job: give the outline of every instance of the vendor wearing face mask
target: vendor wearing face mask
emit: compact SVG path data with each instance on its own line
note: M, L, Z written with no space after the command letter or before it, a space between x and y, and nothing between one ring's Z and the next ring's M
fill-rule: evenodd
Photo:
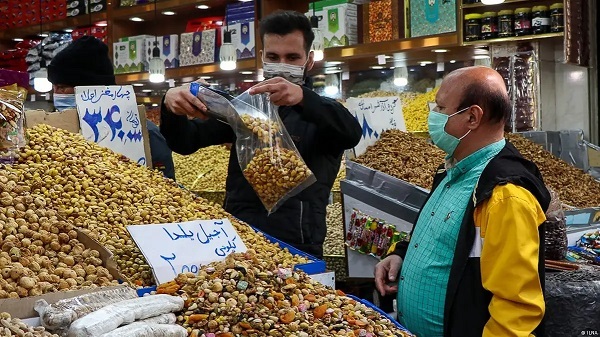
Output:
M360 126L348 110L334 100L322 97L312 91L306 84L306 72L312 68L314 62L310 47L314 38L309 20L303 14L289 11L280 11L261 19L260 32L264 48L261 52L265 81L251 88L251 94L269 93L271 101L279 107L279 115L302 157L318 181L297 195L289 199L275 212L269 215L252 188L243 175L238 162L235 145L231 149L226 188L226 198L225 209L236 217L283 241L318 257L323 255L323 244L326 233L325 214L330 192L340 166L343 151L356 146L362 135ZM225 143L235 143L235 134L231 127L207 116L206 107L200 99L191 94L188 86L170 89L165 95L161 116L161 130L172 150L183 155L194 153L200 148Z
M76 107L75 92L75 86L116 85L112 62L108 56L108 48L102 41L90 36L85 36L73 42L53 58L48 68L48 79L53 85L53 95L55 109L60 112L66 109ZM168 178L175 180L175 173L171 150L168 147L164 138L161 134L157 125L147 120L151 153L154 168L160 171Z
M542 224L550 201L550 195L535 164L524 159L504 137L504 124L511 111L511 105L503 79L495 70L485 67L469 67L453 71L445 77L436 96L437 107L429 114L429 132L434 144L447 153L445 165L438 170L430 196L421 210L409 240L398 243L392 253L375 267L375 284L383 296L397 292L398 320L416 335L426 337L520 337L543 336L541 324L545 309L543 290L544 272L544 233Z

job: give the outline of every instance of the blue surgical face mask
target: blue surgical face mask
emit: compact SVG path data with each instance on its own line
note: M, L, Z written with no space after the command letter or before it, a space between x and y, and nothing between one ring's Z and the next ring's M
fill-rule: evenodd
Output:
M53 99L54 107L55 107L57 111L61 112L67 109L76 107L76 103L75 94L55 94L53 95Z
M461 140L467 136L471 131L470 129L466 134L459 138L456 137L449 134L445 131L446 124L450 118L463 112L470 108L470 106L451 115L447 115L436 111L430 111L428 116L429 134L434 144L446 153L451 156L453 155Z

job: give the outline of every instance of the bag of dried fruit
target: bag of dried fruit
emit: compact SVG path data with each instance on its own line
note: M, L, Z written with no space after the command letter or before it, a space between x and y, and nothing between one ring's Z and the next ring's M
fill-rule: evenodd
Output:
M551 194L551 201L548 209L546 213L546 221L544 222L545 230L545 258L552 260L561 260L565 258L567 252L568 242L566 228L566 218L563 210L561 201L559 200L558 193L548 187Z
M16 88L8 87L11 90L0 89L0 163L13 163L16 159L17 154L19 149L25 145L24 124L24 104L25 96L22 91Z
M190 89L193 94L202 98L203 103L207 106L210 115L230 125L236 134L236 147L239 164L244 175L269 213L272 213L289 198L299 193L317 180L305 163L282 122L278 113L278 107L271 103L267 94L250 95L248 90L235 98L214 91L197 83L192 83Z

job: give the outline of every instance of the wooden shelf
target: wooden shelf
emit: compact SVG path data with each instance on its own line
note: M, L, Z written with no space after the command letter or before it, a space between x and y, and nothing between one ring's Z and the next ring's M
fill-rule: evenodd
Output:
M514 42L534 40L552 38L558 38L564 36L564 32L560 32L556 33L550 33L544 34L530 35L515 37L499 38L486 40L472 41L467 41L463 42L463 46L476 46L487 45L497 43Z
M230 0L168 0L164 1L160 1L156 2L156 10L160 15L161 11L171 10L175 11L182 8L189 9L201 4L207 5L211 8L219 7L223 7L228 3L233 1ZM154 16L154 1L148 4L125 7L119 7L114 9L111 16L112 19L127 19L134 16L143 17L146 15L152 17ZM206 11L204 10L193 9L198 11L198 17L203 16Z
M201 76L214 76L219 77L240 76L238 72L245 71L254 71L256 68L256 59L246 59L237 61L237 68L235 71L227 72L221 70L218 63L189 66L167 69L165 75L166 79L181 79L187 77L193 77L195 80ZM149 72L140 72L138 73L119 74L115 76L117 84L122 85L135 83L148 82L149 78Z
M504 6L508 4L523 3L529 3L528 7L532 2L542 2L543 0L534 1L530 0L505 0L504 2L499 4L493 5L488 5L480 3L468 4L461 4L462 9L479 8L485 7L489 8L493 8L496 6Z
M87 15L82 15L74 17L68 17L68 18L51 22L46 22L42 24L42 31L45 32L60 31L69 28L76 28L76 27L93 25L95 22L107 20L107 11L101 11L103 12L93 13L91 16ZM40 33L40 24L9 29L5 30L0 30L0 41L4 40L8 41L14 38L25 38L30 36L34 36Z

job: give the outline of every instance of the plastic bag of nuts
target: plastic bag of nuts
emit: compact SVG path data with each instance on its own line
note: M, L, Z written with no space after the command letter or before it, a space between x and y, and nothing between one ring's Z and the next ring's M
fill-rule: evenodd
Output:
M16 156L19 148L24 145L24 129L23 124L24 106L23 102L25 98L21 92L17 91L12 91L0 89L0 163L10 163L14 162Z
M191 93L199 97L207 107L210 115L230 125L236 134L236 146L238 161L244 175L269 213L272 213L289 198L299 193L316 181L315 176L305 163L284 126L278 114L278 107L271 103L267 94L251 95L247 91L235 98L223 93L220 93L194 82L190 86Z
M544 222L545 230L545 258L552 260L563 260L566 256L568 245L566 222L566 218L563 211L562 204L556 192L550 189L552 199L546 214L546 221Z

